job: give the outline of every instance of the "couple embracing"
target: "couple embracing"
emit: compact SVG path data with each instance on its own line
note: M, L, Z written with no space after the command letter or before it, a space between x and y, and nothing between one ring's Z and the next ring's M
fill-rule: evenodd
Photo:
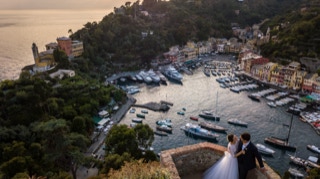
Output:
M264 165L261 157L255 145L250 141L251 137L250 134L246 132L240 135L240 141L237 136L233 134L228 134L227 139L229 142L224 156L209 169L204 173L204 179L236 179L257 178L248 176L249 171L256 168L256 159L258 160L261 171L265 171Z

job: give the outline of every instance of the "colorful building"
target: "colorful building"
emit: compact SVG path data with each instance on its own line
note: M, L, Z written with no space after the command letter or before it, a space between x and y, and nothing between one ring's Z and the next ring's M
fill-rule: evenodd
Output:
M34 42L32 45L32 50L35 63L35 64L33 67L33 72L42 72L46 71L50 69L55 66L55 61L53 55L53 49L47 50L39 53L37 45Z

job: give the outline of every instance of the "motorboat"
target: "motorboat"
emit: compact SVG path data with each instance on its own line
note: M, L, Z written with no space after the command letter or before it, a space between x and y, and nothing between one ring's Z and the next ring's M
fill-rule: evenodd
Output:
M260 102L260 97L256 95L252 94L249 94L248 97L254 101L259 102Z
M303 173L297 169L295 168L289 168L288 171L293 177L304 178L305 177Z
M199 115L201 117L205 119L218 120L220 120L220 116L219 116L215 114L211 111L207 110L203 110Z
M139 114L139 113L135 115L139 118L143 118L144 120L145 116L144 114Z
M131 95L135 94L140 92L140 89L138 88L132 88L128 89L127 93Z
M309 160L306 160L299 157L293 156L289 154L288 154L290 159L290 163L291 162L299 166L301 166L307 168L309 167L314 168L319 168L320 170L320 165L317 164Z
M272 102L267 102L267 105L271 107L277 107L276 103L271 101Z
M159 83L160 81L160 77L151 69L147 72L150 77L154 83Z
M199 123L199 126L203 128L217 132L221 132L225 133L227 130L227 129L221 126L213 124L214 123L206 122L203 121Z
M186 114L182 111L178 111L177 114L180 115L184 115Z
M169 133L172 133L172 128L166 125L157 125L156 128L157 130L162 131Z
M194 116L190 116L190 119L196 121L200 120L199 119L199 118Z
M167 84L167 78L159 71L154 72L158 75L162 84Z
M143 119L139 118L134 118L133 117L132 122L138 123L142 123Z
M147 72L144 71L140 71L139 75L141 76L145 83L151 83L153 80L152 79Z
M167 65L169 66L162 67L161 70L162 74L170 80L176 81L181 83L181 82L183 78L183 76L171 65Z
M155 132L154 130L154 134L160 136L168 136L168 133L163 131L156 130Z
M148 114L148 110L141 110L141 113Z
M202 128L198 125L193 124L189 123L188 123L181 127L181 128L186 134L188 136L196 138L199 138L211 141L216 141L219 136L219 135L212 132L206 129Z
M320 154L320 148L314 145L307 145L307 149L311 150L311 151L316 153L319 154Z
M172 123L171 119L162 119L164 120L160 120L156 121L156 124L159 125L165 125L169 127L172 127Z
M135 113L136 109L135 108L131 108L129 112L131 113Z
M275 151L267 147L266 146L259 143L257 143L256 146L258 150L261 154L270 155L272 155L276 152Z
M228 123L231 124L240 126L247 127L248 125L249 124L245 122L236 118L230 118L232 119L228 119Z
M138 74L135 75L135 76L138 81L143 81L143 78Z

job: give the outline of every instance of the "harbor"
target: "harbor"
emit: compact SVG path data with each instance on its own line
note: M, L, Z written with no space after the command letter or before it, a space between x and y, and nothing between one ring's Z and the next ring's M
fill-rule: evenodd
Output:
M236 93L227 88L221 88L216 80L219 76L213 76L207 77L203 72L201 67L194 70L192 75L183 75L183 85L168 81L167 85L160 85L139 83L135 83L142 91L132 96L137 100L135 104L147 104L151 101L168 101L173 104L168 111L160 112L151 110L148 114L145 114L145 118L142 122L148 125L156 131L156 121L167 118L172 120L172 133L165 136L157 135L153 144L154 151L157 153L164 150L206 141L202 139L195 139L185 134L180 128L187 123L197 124L203 121L208 121L228 129L226 134L221 134L214 143L225 146L227 146L226 135L232 133L238 135L246 131L252 133L252 142L264 144L276 152L271 156L264 156L265 161L273 168L278 170L281 175L291 167L290 160L287 154L295 155L292 152L279 149L264 143L265 138L271 136L286 137L289 128L285 124L289 124L291 116L287 111L288 107L295 102L272 108L266 103L271 102L263 96L258 103L248 98L248 94L260 92L269 89L269 86L260 86L254 89L250 89ZM289 141L297 146L297 152L301 158L307 158L314 154L305 148L306 146L312 144L320 146L319 140L314 140L319 137L311 126L301 121L297 115L293 115L293 120L292 129ZM198 116L201 111L206 109L210 109L217 112L220 117L219 121L206 120L200 117L195 120L190 119L191 116ZM247 123L247 127L228 124L227 120L231 118L237 118ZM120 124L125 124L130 125L131 119L136 116L128 111L121 120ZM176 113L183 109L185 109L183 116ZM140 112L140 107L134 107ZM216 105L217 99L217 90L218 92L218 102Z

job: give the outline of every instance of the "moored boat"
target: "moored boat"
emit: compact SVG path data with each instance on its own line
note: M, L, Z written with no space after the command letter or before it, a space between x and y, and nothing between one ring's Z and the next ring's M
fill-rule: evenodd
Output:
M138 123L142 123L142 120L144 119L138 118L134 118L133 117L132 122Z
M202 128L198 125L190 124L192 123L188 123L181 127L181 128L186 134L188 136L192 137L199 138L211 141L216 141L219 136L219 135L212 132L208 130Z
M210 130L218 132L226 132L227 130L227 129L221 126L219 126L209 122L203 122L205 121L199 123L199 125L200 127Z
M160 136L168 136L168 134L166 132L157 130L153 132L155 133L153 134Z
M170 66L162 67L161 70L162 74L170 80L171 80L181 83L181 82L183 78L183 77L173 66L169 65Z
M205 110L204 110L198 115L201 117L205 119L218 120L220 120L220 116L219 116L215 114L211 111Z
M165 125L169 127L172 127L172 123L171 119L162 119L164 120L160 120L156 121L156 124L159 125Z
M307 145L307 149L308 149L318 154L320 154L320 148L314 145Z
M190 116L190 119L196 121L198 121L199 118L194 116Z
M249 94L248 97L254 101L260 102L260 97L256 95L253 94Z
M270 144L279 148L287 150L294 151L296 150L296 147L292 145L290 145L287 141L287 140L279 138L273 136L265 138L264 142Z
M172 133L172 128L166 125L157 125L156 128L157 130L162 131L169 133Z
M145 118L145 115L143 114L137 114L135 115L139 118Z
M183 115L186 114L182 111L178 111L177 114L179 115Z
M276 152L275 151L267 147L266 146L259 143L257 143L256 146L258 150L261 154L270 155L272 155Z
M240 126L247 127L248 125L249 124L236 118L230 118L232 119L228 119L228 123L231 124Z
M148 114L148 110L141 110L142 113L147 114Z
M294 168L289 168L288 171L293 177L297 177L304 178L304 174L298 170Z

